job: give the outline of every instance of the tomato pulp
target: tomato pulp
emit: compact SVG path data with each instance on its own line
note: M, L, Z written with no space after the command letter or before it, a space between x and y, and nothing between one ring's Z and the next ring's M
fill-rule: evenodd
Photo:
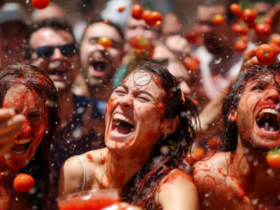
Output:
M116 198L106 197L98 195L88 195L84 196L79 196L67 199L59 202L59 210L100 210L106 207L108 207L118 203L119 201L120 200Z

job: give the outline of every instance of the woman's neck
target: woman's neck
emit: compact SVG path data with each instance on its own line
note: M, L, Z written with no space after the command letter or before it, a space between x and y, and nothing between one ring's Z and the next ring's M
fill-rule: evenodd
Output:
M19 174L20 170L21 169L14 169L9 167L5 164L4 164L2 160L0 160L0 179L11 180L13 181L15 177Z
M123 189L126 183L141 169L148 160L149 156L149 152L140 152L127 155L120 155L110 151L108 151L107 156L107 166L106 173L107 179L110 185L110 187L114 188Z

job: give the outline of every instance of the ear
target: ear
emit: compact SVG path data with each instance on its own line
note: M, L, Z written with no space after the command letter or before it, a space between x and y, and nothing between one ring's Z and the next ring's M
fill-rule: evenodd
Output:
M174 118L176 119L169 119L164 121L161 125L161 128L163 129L161 129L163 134L171 134L175 131L176 131L180 123L180 119L178 118Z
M237 121L237 111L231 106L229 110L228 119L228 120L232 122Z

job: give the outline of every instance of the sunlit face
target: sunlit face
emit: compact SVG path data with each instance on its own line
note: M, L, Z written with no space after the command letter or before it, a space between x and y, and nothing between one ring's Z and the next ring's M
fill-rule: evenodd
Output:
M83 70L86 78L89 85L99 86L103 86L112 81L115 71L121 66L122 56L122 39L118 31L113 27L102 22L98 22L93 24L88 27L86 31L80 47L80 58ZM98 39L102 37L106 37L111 39L112 43L111 47L106 48L99 44L98 43Z
M254 145L259 148L266 150L270 150L272 148L276 146L280 147L280 124L279 126L280 118L280 113L278 112L280 103L279 86L280 79L278 74L276 74L275 78L271 76L264 76L257 80L250 82L248 82L242 95L239 102L237 110L237 120L238 132L242 141L250 145Z
M230 37L232 33L229 27L231 25L229 25L226 20L224 24L215 25L212 21L212 17L213 19L214 15L219 14L223 15L226 13L226 9L224 5L216 5L212 6L199 6L197 10L197 16L198 22L197 29L201 34L204 40L204 42L205 46L210 53L217 54L224 52L224 49L230 47L231 42L229 43L230 39L228 38Z
M72 85L79 70L80 65L79 64L79 58L77 52L75 55L67 57L63 55L60 49L56 48L50 58L45 58L39 57L34 51L31 56L32 60L32 64L38 66L48 73L49 76L53 81L59 93L66 93L71 90ZM46 46L58 46L70 44L74 44L74 40L70 33L63 30L54 30L50 28L42 28L37 31L33 33L30 39L30 47L31 51L36 48Z
M106 114L106 125L105 142L108 149L117 152L125 151L136 152L141 151L150 152L152 145L156 143L159 137L163 135L162 128L162 116L164 109L164 98L165 93L160 84L160 79L148 72L142 71L138 71L131 74L116 88L108 102Z
M0 161L4 164L12 168L23 168L34 155L46 132L47 118L45 113L48 113L48 109L44 104L44 100L34 91L32 91L25 86L21 84L14 84L7 92L3 102L3 108L11 108L15 109L16 113L21 113L26 117L26 121L24 123L23 130L16 140L14 145L10 151L0 158Z

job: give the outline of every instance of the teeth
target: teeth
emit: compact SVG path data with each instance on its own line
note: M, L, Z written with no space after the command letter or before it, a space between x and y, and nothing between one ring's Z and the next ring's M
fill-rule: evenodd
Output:
M259 113L258 118L259 120L263 114L266 113L271 113L277 115L278 119L280 119L280 113L274 109L264 109Z
M21 152L15 151L13 151L14 153L18 154L22 154L26 151L19 151Z
M16 140L15 143L18 144L25 144L31 141L30 139L22 139L20 140Z
M124 116L120 114L115 114L113 118L115 120L121 120L126 122L132 125L134 125L132 121Z

